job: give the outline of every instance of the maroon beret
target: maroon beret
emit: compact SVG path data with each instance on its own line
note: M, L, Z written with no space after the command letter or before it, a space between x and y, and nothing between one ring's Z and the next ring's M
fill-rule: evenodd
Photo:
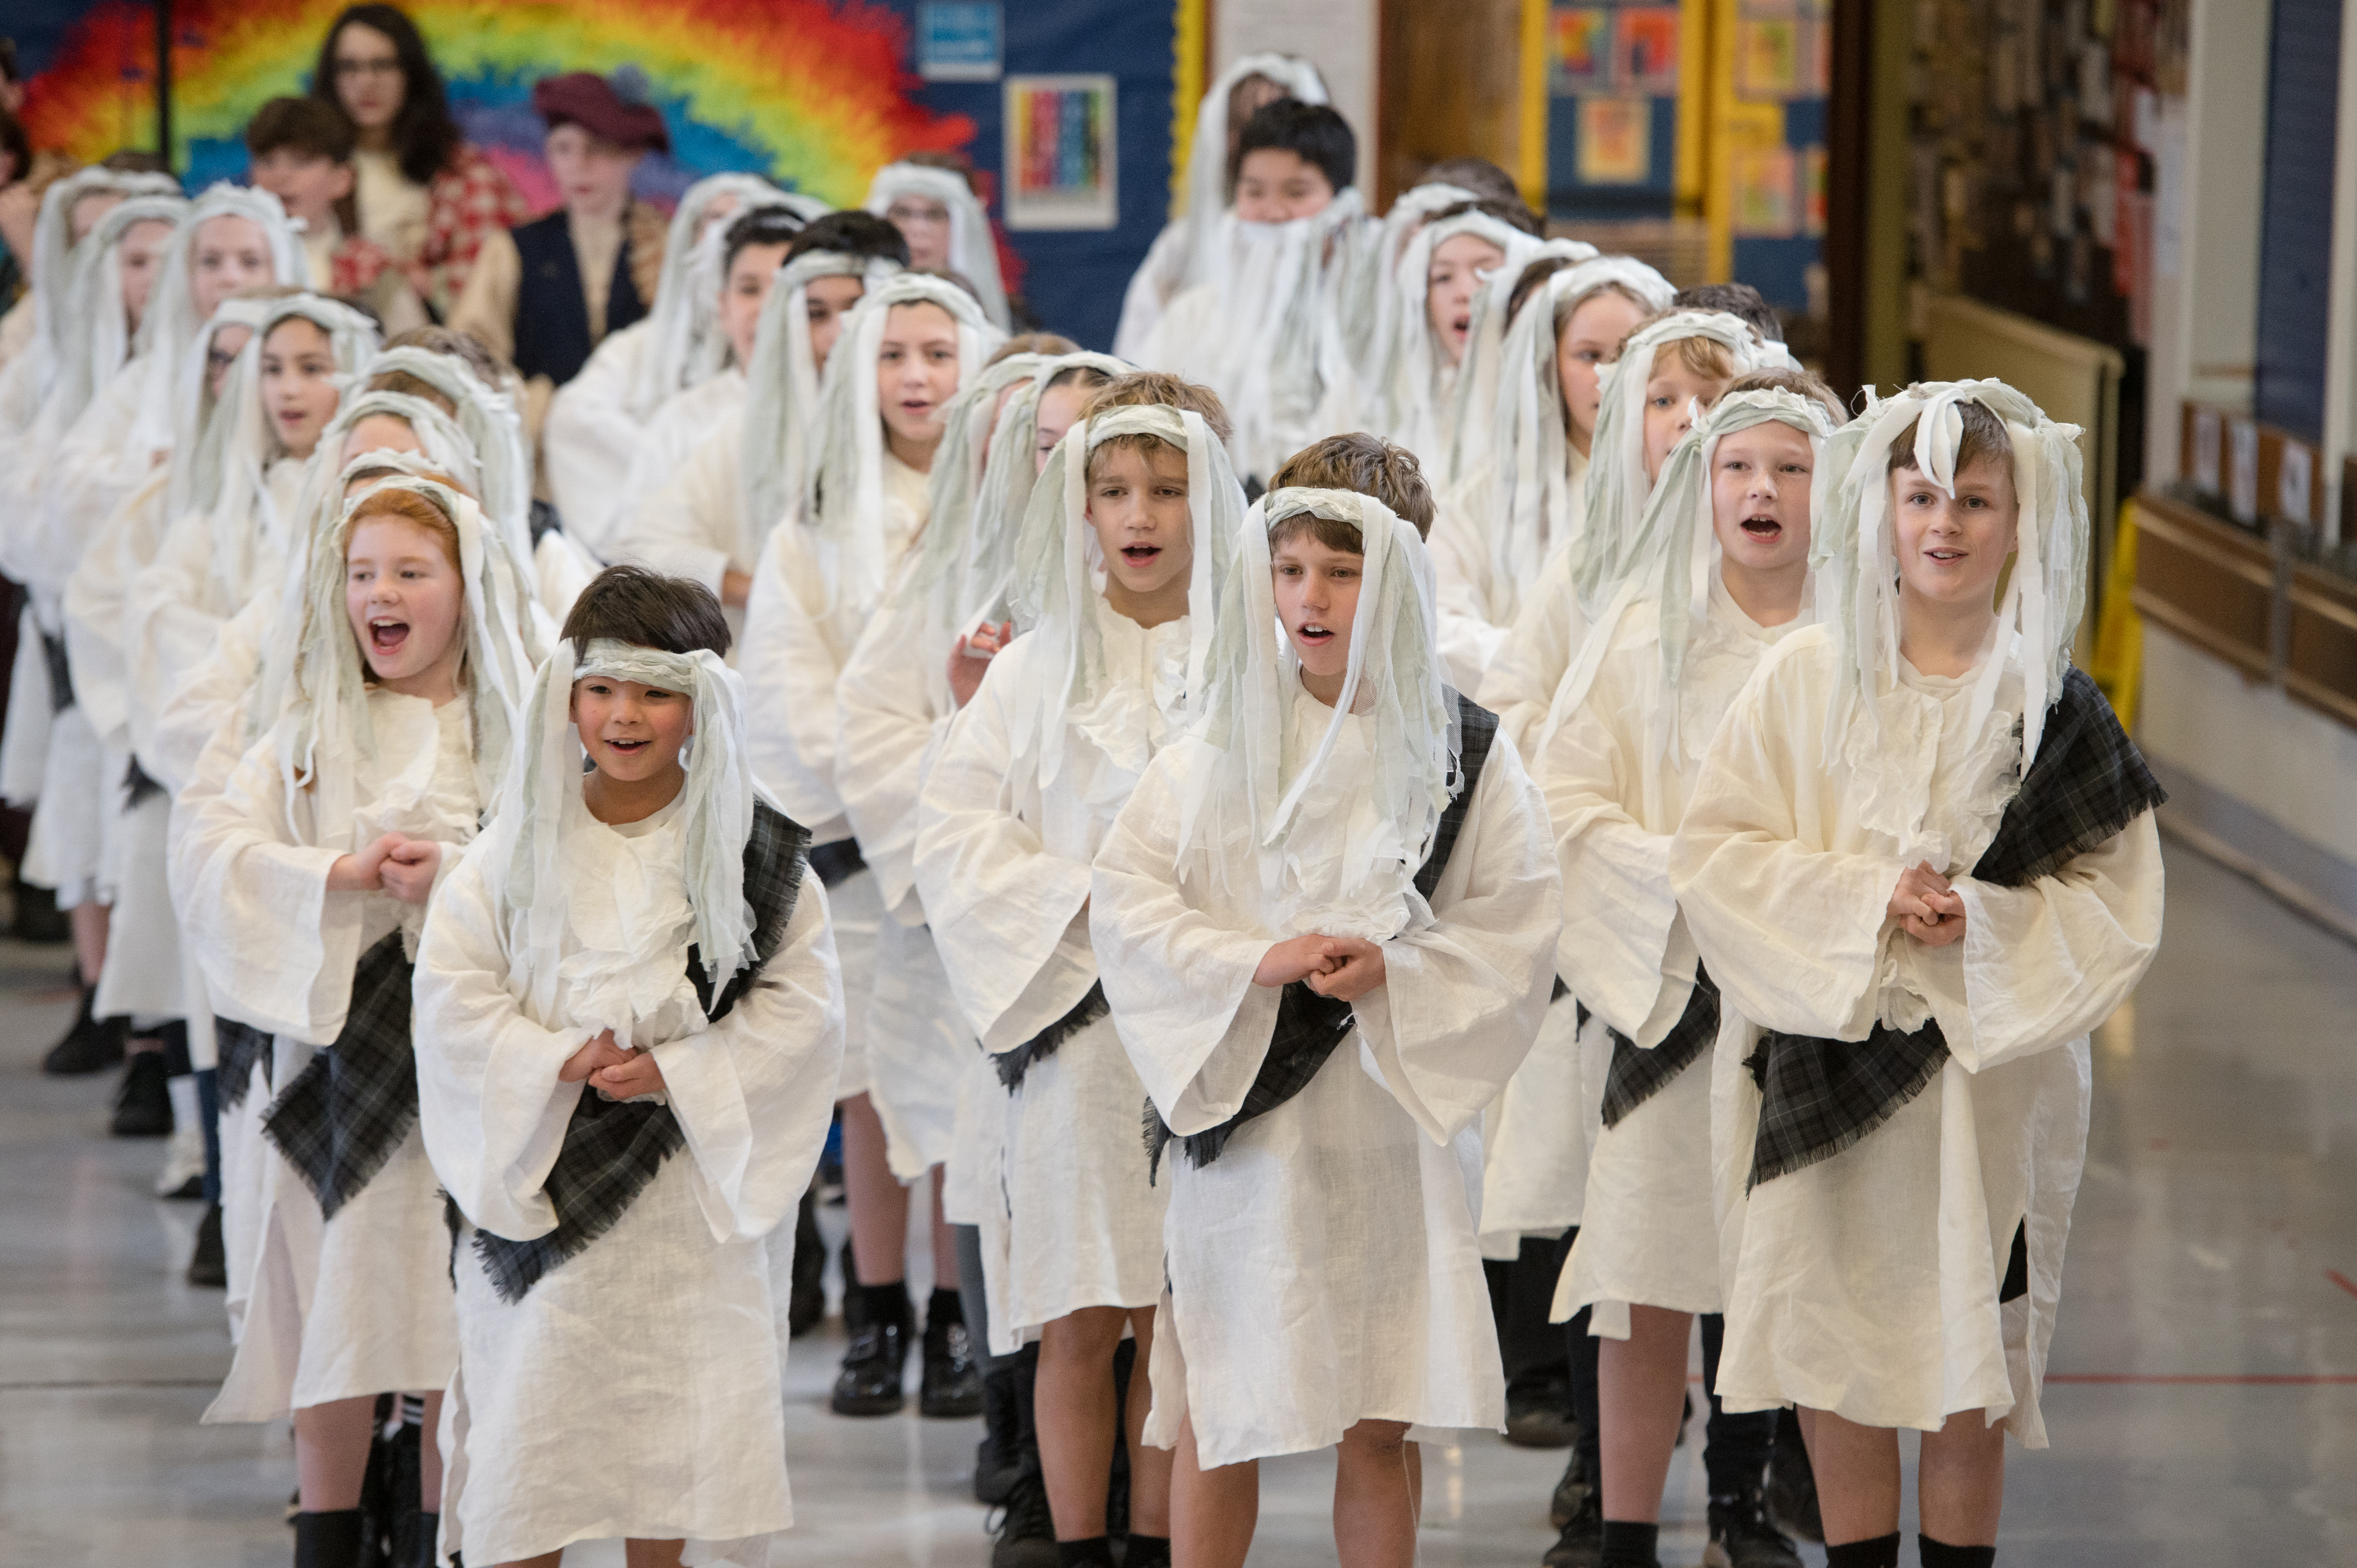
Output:
M532 104L552 131L564 124L576 124L594 134L622 146L668 152L671 145L662 113L651 104L626 100L607 79L589 72L572 72L542 79L533 89Z

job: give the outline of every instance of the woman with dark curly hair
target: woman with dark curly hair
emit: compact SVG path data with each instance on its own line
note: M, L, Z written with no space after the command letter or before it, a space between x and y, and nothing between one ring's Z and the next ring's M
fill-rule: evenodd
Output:
M361 231L390 251L437 317L447 318L487 236L527 220L531 209L511 180L466 141L449 110L443 81L413 21L393 5L364 4L348 6L323 39L310 95L335 104L352 121L358 133L357 194Z

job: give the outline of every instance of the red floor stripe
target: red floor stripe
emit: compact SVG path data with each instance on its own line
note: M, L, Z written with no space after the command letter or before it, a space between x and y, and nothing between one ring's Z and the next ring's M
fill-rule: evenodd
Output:
M2325 1272L2328 1278L2341 1288L2353 1296L2357 1296L2357 1283L2337 1270L2327 1267Z

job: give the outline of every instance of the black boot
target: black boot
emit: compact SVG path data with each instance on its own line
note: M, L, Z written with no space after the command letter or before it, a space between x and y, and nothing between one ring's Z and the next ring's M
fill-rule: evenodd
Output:
M123 1017L100 1020L92 1016L94 987L83 986L76 1021L44 1058L41 1071L50 1076L82 1076L107 1070L123 1063L129 1020Z
M1598 1494L1591 1488L1582 1497L1574 1511L1560 1528L1559 1540L1543 1557L1543 1568L1598 1568L1603 1557L1602 1520Z
M1060 1558L1043 1477L1035 1467L1021 1472L1002 1513L990 1528L995 1539L991 1553L991 1568L1060 1568Z
M982 1379L972 1357L960 1298L955 1290L934 1289L928 1302L920 1399L920 1412L926 1417L961 1419L981 1414L983 1407Z
M831 1406L836 1414L859 1416L896 1414L906 1404L903 1385L906 1358L910 1348L913 1309L903 1283L896 1282L882 1286L856 1285L847 1293L846 1317L856 1312L852 1337L832 1392ZM859 1297L856 1308L848 1302L851 1294Z
M1762 1492L1756 1487L1740 1493L1711 1497L1708 1505L1709 1541L1704 1558L1705 1568L1801 1568L1802 1561L1790 1541L1776 1530L1770 1521Z
M825 1259L824 1242L815 1220L815 1189L806 1191L801 1201L795 1228L789 1313L790 1337L799 1337L821 1322L826 1314L823 1273Z
M112 1134L118 1137L161 1137L169 1135L175 1126L167 1084L169 1075L165 1055L160 1049L129 1052L125 1074L118 1094L111 1126Z
M1797 1417L1791 1409L1779 1411L1777 1434L1768 1470L1767 1493L1770 1520L1783 1530L1804 1541L1823 1542L1824 1528L1813 1468Z
M389 1568L435 1568L440 1513L417 1510L401 1514L394 1523L389 1552L384 1559Z
M194 1251L186 1273L187 1283L193 1287L224 1288L226 1284L225 1256L222 1231L222 1211L219 1202L208 1205L199 1227Z
M356 1509L321 1512L298 1512L295 1517L296 1540L295 1568L362 1568L364 1525L362 1510Z
M983 1408L985 1435L977 1446L973 1492L979 1502L993 1506L1007 1503L1021 1469L1017 1411L1017 1369L1011 1358L983 1377Z
M1579 1450L1576 1447L1552 1495L1550 1508L1550 1523L1560 1530L1577 1514L1582 1502L1594 1489L1587 1477Z

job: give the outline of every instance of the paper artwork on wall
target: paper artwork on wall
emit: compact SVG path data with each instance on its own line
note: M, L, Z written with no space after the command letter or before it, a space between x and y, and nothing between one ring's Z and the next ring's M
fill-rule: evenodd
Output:
M1792 238L1798 232L1795 155L1792 149L1783 146L1738 148L1728 155L1732 188L1732 233L1748 238Z
M985 81L999 80L1002 70L1004 24L1003 5L995 0L927 0L918 7L916 50L920 76L929 81Z
M1004 166L1006 224L1019 231L1113 229L1119 223L1114 78L1107 74L1010 75L1004 82Z
M1654 5L1624 8L1616 13L1613 52L1620 90L1626 94L1673 95L1680 90L1680 12L1676 6Z
M1550 88L1558 97L1609 91L1613 88L1614 45L1611 11L1594 5L1557 5L1551 13Z
M1650 178L1652 168L1652 104L1649 99L1588 96L1579 99L1577 122L1578 180L1587 185L1641 184Z

